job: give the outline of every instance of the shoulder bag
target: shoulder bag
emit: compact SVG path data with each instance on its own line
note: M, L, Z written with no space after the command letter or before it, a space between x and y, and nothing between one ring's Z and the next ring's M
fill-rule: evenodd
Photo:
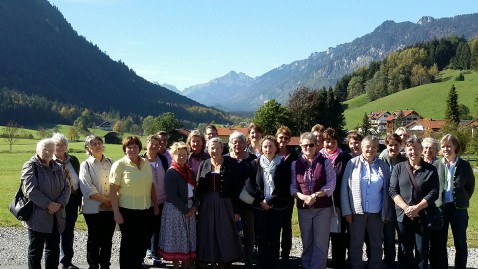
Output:
M20 185L20 186L14 197L10 203L9 206L9 210L13 215L16 218L21 221L28 221L31 217L33 210L33 202L26 197L24 195L22 188L22 182L21 180ZM34 169L34 175L37 176L37 171L36 164L33 163Z

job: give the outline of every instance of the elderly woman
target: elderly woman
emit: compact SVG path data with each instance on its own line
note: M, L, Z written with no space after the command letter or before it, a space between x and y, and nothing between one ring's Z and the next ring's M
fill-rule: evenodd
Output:
M59 133L55 133L52 137L56 145L53 159L65 172L66 177L69 181L71 189L71 193L67 205L65 209L66 213L66 221L64 233L61 233L61 257L60 262L63 268L70 269L78 269L78 267L72 264L72 260L74 253L73 247L74 237L74 230L81 202L81 192L79 189L79 177L78 177L80 166L78 159L74 156L67 153L68 149L68 141L65 136Z
M189 148L189 155L187 164L192 169L194 178L196 178L200 163L205 160L211 157L205 151L206 141L204 136L197 130L192 130L187 139L187 144Z
M147 160L139 156L140 149L142 148L142 144L139 138L134 136L129 136L123 139L122 146L125 156L119 160L113 163L109 177L110 187L110 198L114 215L115 222L119 224L121 232L120 259L120 267L130 269L142 268L143 259L147 249L149 247L152 234L152 219L153 213L150 208L153 204L155 215L159 214L159 206L156 200L156 194L153 181L151 166Z
M348 133L347 138L347 143L349 147L350 151L350 155L353 157L356 157L362 154L361 147L361 142L363 138L363 136L357 132L355 131L351 131L353 132Z
M442 209L444 220L443 229L439 231L439 239L436 256L438 268L448 265L447 254L447 243L449 226L451 226L456 252L454 264L454 268L466 268L468 252L467 243L467 231L469 215L467 209L470 205L470 200L473 194L475 187L475 178L470 163L459 157L461 150L458 138L450 133L440 139L441 153L443 158L435 163L438 172L439 182L439 197L435 204Z
M323 156L329 160L334 168L336 176L336 186L341 186L341 184L346 166L351 157L350 155L342 151L340 147L338 147L340 139L338 132L331 128L327 128L322 134L323 148L319 151ZM345 257L350 238L348 226L346 221L342 218L341 225L342 225L340 233L331 233L332 259L335 268L346 268L346 262ZM340 208L341 201L340 198L340 187L336 187L333 193L333 197L336 207Z
M428 265L429 231L425 219L425 213L424 209L433 205L438 196L438 175L434 166L426 162L421 158L422 150L421 141L415 136L411 136L406 142L406 152L408 160L400 163L395 166L392 172L389 193L395 203L396 214L398 223L398 238L401 247L400 249L402 258L399 262L401 268L415 268L426 269Z
M294 203L294 199L291 195L288 199L288 205L284 214L284 217L282 221L282 230L281 237L282 235L281 246L281 257L282 261L285 265L289 264L290 253L292 246L292 218ZM279 144L279 154L283 159L284 165L290 168L285 171L287 173L286 178L291 178L291 166L292 162L298 159L296 152L289 148L288 145L291 139L292 134L289 128L285 126L281 126L276 132L276 137Z
M236 179L240 180L241 184L244 185L246 181L254 172L251 162L257 158L254 154L251 154L245 150L247 144L247 140L244 134L234 131L229 137L229 144L230 152L224 155L224 159L227 161L231 161L236 163L237 175ZM251 267L253 263L253 252L255 235L254 228L254 218L252 206L241 200L239 203L239 216L240 214L244 230L244 262L247 267Z
M29 161L25 162L22 169L21 178L26 197L33 202L33 212L30 219L22 223L28 230L29 237L28 258L28 264L29 268L40 269L44 248L45 250L45 268L49 269L58 268L59 262L59 256L60 234L65 230L65 209L71 192L70 183L66 178L62 168L57 163L52 160L55 150L55 141L51 139L44 139L38 142L36 149L36 155L32 157Z
M350 233L350 248L349 248L351 268L363 268L362 256L364 251L362 249L366 233L367 234L370 248L370 254L368 264L368 268L381 268L382 250L382 232L384 222L391 220L391 214L392 206L388 194L390 175L390 170L387 164L381 160L377 158L378 144L378 138L374 136L366 136L362 141L362 155L355 157L348 162L344 175L344 179L341 185L341 205L342 213L349 225Z
M103 155L104 151L103 140L100 136L94 135L90 135L86 138L84 147L89 157L81 163L79 177L81 190L83 194L83 200L82 211L88 230L87 249L87 261L90 268L109 268L111 255L112 244L112 240L116 224L114 220L109 193L109 175L113 161Z
M296 205L298 209L298 218L303 248L302 257L302 264L304 268L326 268L328 252L329 235L333 203L331 197L334 191L336 176L331 162L320 154L318 154L316 136L309 132L300 135L300 143L303 153L297 160L292 163L292 178L290 188L290 194L297 199Z
M248 141L249 145L246 149L248 152L253 154L257 156L258 158L261 154L261 149L260 142L263 136L263 132L262 128L258 125L251 123L248 127Z
M222 268L242 258L242 246L235 222L240 219L239 210L239 195L245 182L236 178L238 176L236 166L230 159L225 159L222 155L223 145L221 139L216 137L209 140L208 149L211 158L202 162L199 168L197 178L199 185L199 195L200 203L198 219L198 261L210 264L213 268L217 267Z
M258 246L259 262L261 268L276 268L280 246L280 232L282 225L283 216L288 205L290 178L286 177L289 168L278 153L279 149L279 144L274 136L268 135L260 141L262 155L252 163L256 173L246 181L246 189L254 198L253 204L256 233L256 238Z
M423 149L422 156L423 160L431 164L434 164L438 159L437 155L440 150L440 146L439 141L435 139L430 137L427 137L423 139L422 144Z
M147 141L146 152L141 156L148 161L151 166L153 178L153 182L155 191L156 201L159 207L159 214L153 216L153 221L152 225L153 229L153 234L151 240L151 244L147 251L145 262L146 265L156 265L161 264L161 259L157 256L161 223L162 210L166 199L166 195L164 179L166 171L169 167L167 158L159 152L160 148L164 147L164 143L161 136L157 134L147 136Z
M384 224L384 240L384 253L385 261L388 267L394 267L396 266L395 262L396 252L395 244L396 230L398 231L398 226L395 212L396 211L392 210L392 217L391 221ZM387 136L385 140L386 148L380 155L379 158L387 163L390 169L390 172L392 172L395 165L401 162L406 161L406 157L400 154L400 150L402 143L401 137L394 133ZM401 260L401 257L398 258Z
M166 260L172 261L175 269L179 269L179 263L181 260L183 268L188 268L190 264L196 257L196 220L195 215L198 204L196 190L198 186L191 170L187 165L188 155L188 146L183 142L175 142L170 149L173 161L171 166L166 172L165 179L166 199L164 206L161 223L159 246L159 254Z

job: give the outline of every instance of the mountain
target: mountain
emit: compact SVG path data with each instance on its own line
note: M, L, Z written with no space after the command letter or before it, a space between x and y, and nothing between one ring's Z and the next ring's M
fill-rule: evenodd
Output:
M151 115L156 116L165 112L173 112L177 118L191 123L210 122L226 122L222 112L207 107L184 96L152 83L139 76L122 61L114 61L99 48L77 33L56 7L51 5L47 0L1 0L0 7L0 89L5 88L18 90L27 95L37 96L51 102L58 102L67 107L87 108L98 113L114 111L123 116L133 115L144 116ZM15 114L15 108L0 107L0 114ZM28 114L23 117L24 122L29 120ZM19 100L19 106L24 106Z
M335 85L336 81L346 74L350 73L359 67L366 66L372 61L380 60L386 57L389 53L420 42L452 35L463 36L467 39L478 36L478 13L438 19L428 16L422 17L417 23L407 22L396 23L390 20L384 22L372 32L356 39L349 43L339 45L326 51L312 53L307 59L295 61L289 64L285 64L251 80L245 84L243 79L234 84L229 83L226 87L222 87L218 84L210 82L190 87L185 95L207 105L214 105L218 102L216 96L222 96L221 105L229 110L239 110L254 111L266 101L273 98L282 103L286 102L290 92L301 86L306 86L312 88L321 88Z
M182 92L178 90L176 86L169 84L165 83L161 85L163 87L169 90L179 94L182 95L184 94Z

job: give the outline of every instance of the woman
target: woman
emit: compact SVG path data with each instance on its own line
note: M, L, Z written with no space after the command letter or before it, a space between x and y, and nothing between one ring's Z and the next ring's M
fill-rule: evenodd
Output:
M433 205L438 196L438 175L434 166L422 160L421 156L422 152L422 148L421 141L415 136L411 136L405 143L408 160L400 163L395 166L392 172L389 193L394 202L398 224L398 239L400 243L401 258L399 262L401 268L415 268L426 269L428 265L429 231L424 215L425 213L424 209Z
M356 157L362 154L361 147L361 142L363 138L363 136L357 132L355 131L351 131L347 136L347 143L349 147L350 151L350 155L353 157Z
M459 269L466 268L468 252L467 243L467 231L469 215L467 209L470 204L470 200L473 194L475 186L475 179L471 165L466 161L459 157L461 150L458 138L450 133L440 139L441 153L443 158L435 163L438 172L439 182L439 197L435 204L442 210L444 218L444 224L442 229L439 233L439 240L435 257L437 258L437 265L442 266L448 265L447 254L447 243L449 226L451 226L454 242L456 252L454 264L454 268Z
M198 130L194 130L190 132L190 133L187 139L187 144L189 148L189 155L187 164L193 172L193 177L196 178L200 163L204 160L208 159L210 156L205 152L205 148L206 142L204 137Z
M223 147L221 139L216 137L209 140L208 149L211 158L202 162L198 171L197 180L199 184L199 196L200 202L198 218L198 261L202 263L211 264L211 268L223 268L235 261L241 260L242 256L242 246L235 222L240 219L239 210L239 194L245 184L235 177L237 177L236 165L229 159L224 159L222 155Z
M246 189L254 198L253 204L256 233L256 237L258 248L259 263L261 268L276 268L280 246L280 232L282 224L283 216L288 205L290 178L285 177L289 168L278 154L279 145L275 137L267 134L260 142L262 155L252 163L255 171L255 175L247 180L246 185Z
M78 267L72 264L72 261L74 253L73 247L74 237L74 230L81 202L81 192L79 189L79 177L78 177L80 166L78 159L74 156L67 153L68 149L68 141L65 136L59 133L55 133L52 137L56 145L53 159L65 172L66 177L69 181L71 189L71 193L67 205L65 209L66 213L66 221L64 233L61 233L60 239L61 243L61 250L60 248L61 256L60 262L64 269L78 269Z
M384 231L383 229L384 236L383 240L384 248L384 256L387 266L391 268L396 266L395 258L397 257L396 252L395 241L396 235L395 231L398 230L398 225L396 215L394 210L392 210L392 217L391 221L384 224ZM383 150L379 157L382 160L388 165L391 173L395 165L401 162L406 161L406 157L400 154L400 150L402 143L401 137L395 133L387 136L385 140L386 148L387 149ZM399 256L398 260L400 261L403 258ZM393 200L389 201L393 204Z
M153 214L149 208L153 206L155 215L159 214L159 206L156 200L156 193L154 187L151 167L148 161L140 157L139 154L142 144L139 138L134 136L127 136L123 141L122 146L125 156L119 160L113 163L109 177L110 187L110 198L114 215L115 222L119 224L121 232L120 255L120 268L134 269L141 268L144 256L149 245L152 233L152 218Z
M440 146L439 141L435 139L430 137L427 137L423 139L422 143L423 151L422 156L424 161L430 163L430 164L434 164L438 159L437 155L440 150Z
M86 138L84 147L89 157L81 163L79 176L80 184L80 188L83 194L83 199L82 212L88 229L87 248L87 261L90 268L109 268L110 264L112 244L112 240L116 224L114 219L109 192L109 175L113 161L103 155L104 151L103 140L100 136L94 135L90 135Z
M294 199L291 195L288 198L288 205L284 213L284 217L282 221L282 230L281 234L282 238L281 243L281 258L284 265L288 265L289 263L290 252L292 247L292 218L294 203ZM289 168L285 171L287 174L283 176L286 178L291 178L292 174L291 171L291 166L292 162L298 159L298 155L292 150L288 147L292 134L289 128L285 126L281 126L276 132L276 137L279 144L279 151L278 155L283 159L284 165Z
M370 248L370 254L368 262L368 268L382 268L381 262L382 256L382 233L376 231L382 231L384 222L391 220L391 204L389 199L388 192L390 176L390 170L386 163L377 158L378 144L378 138L374 136L366 136L362 141L362 155L355 157L348 162L344 175L344 179L341 185L341 205L342 213L349 225L350 233L350 248L349 248L351 268L363 268L363 263L362 259L363 251L362 249L366 233L367 234Z
M156 133L156 136L159 137L158 153L162 155L167 158L168 163L168 167L171 165L172 161L172 157L168 150L167 151L168 141L168 134L164 131L160 131Z
M170 149L172 156L172 166L166 171L165 180L166 200L164 204L164 211L162 215L159 244L159 252L163 259L172 261L175 269L179 269L179 263L181 260L182 268L189 268L192 262L196 257L196 220L195 216L198 203L197 197L195 193L198 186L191 170L186 163L188 159L188 146L183 142L175 142Z
M161 264L161 258L157 255L161 223L161 217L164 204L166 197L165 185L164 180L165 174L169 166L167 157L160 153L160 149L164 147L165 142L162 142L162 136L156 134L147 136L147 143L146 152L141 156L148 161L151 166L156 199L159 209L159 214L153 216L153 224L152 222L153 234L151 240L151 244L147 251L146 255L145 264L150 265L157 265Z
M224 155L224 160L229 161L236 162L237 166L236 167L238 176L237 178L243 186L247 179L253 175L254 171L252 167L252 161L257 158L255 155L251 154L245 150L247 144L247 140L244 134L234 131L229 137L229 153ZM244 239L243 243L244 247L244 262L247 267L252 267L253 263L253 253L255 233L254 230L254 218L252 205L246 203L241 200L239 203L239 213L243 225L244 233Z
M331 128L328 128L322 132L323 147L319 152L332 163L336 176L336 186L341 186L342 179L347 164L351 157L350 155L342 151L338 145L340 140L338 132ZM341 226L341 233L331 233L332 259L335 268L346 268L346 259L345 261L346 250L349 244L350 238L348 226L346 220L342 217ZM334 202L336 207L340 208L341 203L340 194L340 187L334 189L333 196Z
M248 140L249 146L245 149L250 153L256 155L258 158L261 154L261 149L260 142L263 136L263 132L262 128L258 125L251 123L248 127Z
M319 151L322 149L323 145L323 132L325 131L325 127L324 126L320 124L316 124L311 128L311 132L316 136L317 142L317 151Z
M326 268L327 262L329 235L333 204L331 197L334 191L336 177L335 172L329 160L318 154L316 136L309 132L300 135L300 143L303 153L297 160L292 163L292 178L290 188L290 194L297 199L296 205L298 209L298 218L303 248L302 257L302 264L306 269L313 268Z
M36 149L36 155L24 164L22 169L21 180L27 198L33 202L33 212L30 219L22 223L28 230L29 237L28 258L28 265L30 269L41 269L41 259L45 248L45 269L54 269L58 268L59 262L59 256L60 234L65 230L65 210L71 191L69 182L66 178L62 168L52 160L55 150L55 141L51 139L44 139L38 142Z

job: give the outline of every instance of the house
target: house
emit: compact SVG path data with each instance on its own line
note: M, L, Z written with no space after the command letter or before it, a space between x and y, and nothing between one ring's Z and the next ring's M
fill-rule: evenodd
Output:
M218 136L223 142L224 143L228 143L229 139L229 137L232 133L236 131L241 133L245 135L247 139L248 132L248 128L243 128L225 127L219 127L218 130Z
M465 126L470 128L471 132L471 137L474 138L478 131L478 119L474 119L469 121L464 124Z
M120 144L122 143L122 139L123 138L119 137L119 134L115 132L108 132L108 133L104 135L104 140L106 144Z
M391 115L391 113L387 111L383 111L372 112L368 115L369 123L371 128L378 133L385 132L387 129L387 122L386 118Z
M107 121L104 121L104 122L97 126L97 128L103 130L108 131L112 131L113 129L113 127L111 123Z
M399 127L404 126L414 121L421 119L423 119L423 117L413 110L409 110L407 109L405 110L397 110L392 113L387 118L386 116L387 126L387 133L391 134L392 133ZM401 121L401 123L396 123L397 119Z
M405 126L409 135L413 134L421 137L424 136L428 136L434 133L436 133L440 131L440 130L446 122L445 120L422 119L421 119L413 121Z

